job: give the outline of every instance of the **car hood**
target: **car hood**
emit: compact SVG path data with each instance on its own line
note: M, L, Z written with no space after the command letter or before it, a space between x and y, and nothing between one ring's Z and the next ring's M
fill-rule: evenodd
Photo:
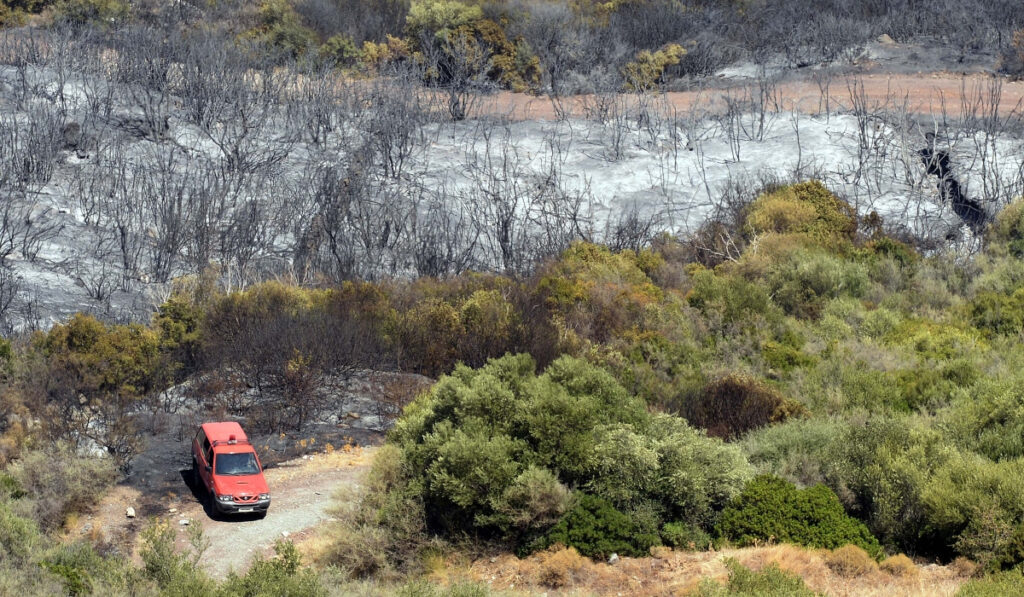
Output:
M230 495L234 496L243 495L257 495L263 493L269 493L269 489L262 474L255 475L246 475L232 476L224 475L215 477L214 484L215 491L219 495Z

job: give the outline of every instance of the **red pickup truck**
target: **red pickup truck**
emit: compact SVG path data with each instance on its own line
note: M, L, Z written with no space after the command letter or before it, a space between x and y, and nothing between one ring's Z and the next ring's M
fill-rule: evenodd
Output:
M271 501L269 489L264 478L259 458L239 424L235 422L215 422L202 424L192 443L192 472L195 485L209 494L215 511L224 514L254 513L261 518L265 516Z

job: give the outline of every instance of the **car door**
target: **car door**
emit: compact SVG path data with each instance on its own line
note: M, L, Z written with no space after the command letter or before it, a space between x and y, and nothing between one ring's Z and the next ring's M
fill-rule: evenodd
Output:
M199 448L198 452L197 461L199 468L199 475L204 486L208 489L212 488L212 471L213 459L212 446L205 435L201 430L196 439L196 443Z

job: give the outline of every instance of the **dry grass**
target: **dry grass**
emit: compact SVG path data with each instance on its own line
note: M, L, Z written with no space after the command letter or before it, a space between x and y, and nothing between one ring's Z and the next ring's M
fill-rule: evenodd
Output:
M920 573L918 568L909 557L903 554L899 554L887 558L879 564L879 568L892 576L908 579L917 577Z
M866 551L856 545L846 545L835 550L825 556L826 565L835 573L845 578L855 578L868 575L879 570L877 564Z
M267 469L265 475L269 484L291 479L297 476L305 476L318 472L358 467L368 465L372 462L373 455L375 451L375 447L362 447L349 444L336 448L330 444L326 444L323 452L309 455L303 458L281 463L278 467Z
M857 575L845 576L834 571L827 562L835 557L832 552L789 545L769 546L711 552L690 552L659 549L653 558L623 558L613 565L584 558L571 549L553 549L522 559L507 555L479 560L468 565L460 563L445 571L435 571L433 578L467 578L486 583L495 589L524 591L537 594L560 595L634 595L638 597L661 595L684 595L693 590L703 579L727 580L727 571L722 560L733 557L748 568L759 570L772 564L803 579L812 590L836 597L878 597L892 595L904 597L951 597L968 578L965 566L916 565L906 556L890 557L888 566L900 573L879 570L874 561Z

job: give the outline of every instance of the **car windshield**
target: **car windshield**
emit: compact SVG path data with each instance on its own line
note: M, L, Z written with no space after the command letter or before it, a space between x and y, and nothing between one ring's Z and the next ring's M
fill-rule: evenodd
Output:
M254 453L236 453L232 454L228 453L217 454L215 464L215 474L220 475L252 475L260 472Z

